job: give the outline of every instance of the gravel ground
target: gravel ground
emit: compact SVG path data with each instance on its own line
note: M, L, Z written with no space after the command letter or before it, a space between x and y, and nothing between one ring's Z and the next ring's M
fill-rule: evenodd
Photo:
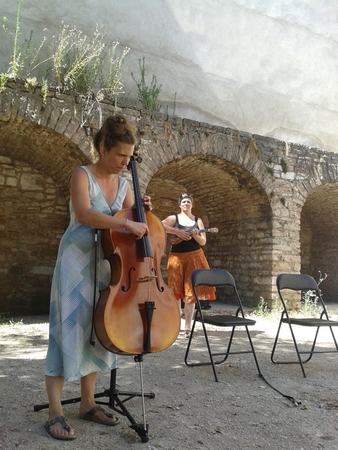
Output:
M127 416L117 413L121 420L120 424L112 428L80 420L78 416L78 402L64 406L65 415L76 431L77 439L68 443L52 439L45 431L43 425L47 418L47 410L34 411L34 405L41 404L47 401L44 386L43 369L47 346L48 316L15 318L8 324L0 325L0 370L1 384L0 449L46 450L70 448L74 450L99 449L190 450L239 449L243 450L262 449L287 449L291 450L338 449L338 407L337 388L338 354L315 355L306 366L307 378L303 378L298 365L275 365L270 362L270 354L277 325L276 319L258 318L255 326L251 328L254 343L262 372L266 380L280 392L294 398L300 402L298 406L272 388L259 377L251 354L231 356L227 362L217 368L219 383L214 382L211 366L189 368L183 363L187 340L181 333L170 348L162 352L143 356L142 371L145 393L154 392L155 398L145 398L143 411L141 397L129 398L123 395L119 396L136 422L142 428L146 422L149 430L146 434L149 442L143 442L138 434L130 427L131 423ZM117 387L121 393L140 391L140 363L134 361L134 357L118 356L119 366L117 373ZM70 382L65 385L64 400L79 396L79 382ZM110 386L110 373L98 375L97 392L102 393ZM200 355L206 355L202 332L199 327L194 341ZM219 342L225 331L211 326L210 333L212 343ZM243 332L238 331L237 342L240 349L248 345ZM320 345L325 346L328 339L323 331L320 335ZM282 339L289 342L287 332Z

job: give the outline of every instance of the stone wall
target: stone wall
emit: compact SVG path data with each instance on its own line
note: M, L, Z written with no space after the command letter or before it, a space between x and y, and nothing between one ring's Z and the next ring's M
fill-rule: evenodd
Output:
M205 250L211 267L224 267L234 275L244 302L248 305L257 305L261 296L272 306L276 294L275 279L280 272L306 272L318 279L318 270L329 275L321 287L327 302L335 301L338 291L337 281L338 176L337 172L338 154L310 148L230 129L125 107L121 111L137 123L140 142L139 150L144 162L138 166L141 189L152 196L155 214L161 218L178 211L177 198L181 192L193 193L195 201L194 213L203 219L205 226L219 227L218 235L209 235ZM87 164L92 158L90 143L92 131L99 126L99 110L89 118L84 117L81 105L77 96L51 93L44 105L39 90L28 93L22 84L14 83L0 94L0 193L1 203L0 226L0 253L1 257L0 280L0 313L46 312L48 308L50 283L60 237L68 222L68 179L73 168L80 164ZM103 118L114 111L113 104L101 103L101 111ZM219 291L219 300L232 301L227 291ZM165 257L162 265L165 276Z
M0 156L0 188L2 200L0 210L0 255L1 265L0 274L1 312L46 312L46 303L49 293L51 276L59 241L68 221L68 207L65 197L51 177L18 160L15 160L5 156Z

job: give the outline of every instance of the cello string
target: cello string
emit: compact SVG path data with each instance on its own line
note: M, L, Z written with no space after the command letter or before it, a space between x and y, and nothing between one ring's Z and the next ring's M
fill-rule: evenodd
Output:
M97 261L96 259L97 269L97 294L100 295L99 289L100 291L101 286L99 285L102 277L100 276L101 274L102 267L101 265L103 261L102 253L101 234L102 229L98 229L97 232Z

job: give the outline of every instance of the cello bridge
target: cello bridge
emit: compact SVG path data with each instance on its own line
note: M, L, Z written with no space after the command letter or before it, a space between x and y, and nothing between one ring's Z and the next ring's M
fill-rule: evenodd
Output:
M135 280L138 282L147 282L151 281L158 278L157 277L156 275L147 275L149 276L139 277Z

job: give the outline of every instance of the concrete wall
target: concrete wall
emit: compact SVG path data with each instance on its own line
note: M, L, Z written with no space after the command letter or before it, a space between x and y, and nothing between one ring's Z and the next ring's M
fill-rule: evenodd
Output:
M338 99L337 95L338 73L336 65L338 50L338 4L331 1L311 0L189 0L184 2L177 0L74 0L70 2L51 2L47 0L23 0L20 39L28 38L30 31L34 30L37 47L44 35L50 38L58 33L62 21L70 25L75 25L85 33L92 34L96 24L102 25L108 42L117 41L131 49L124 70L124 79L127 102L137 97L136 86L131 76L132 71L137 79L139 58L145 57L149 84L153 73L163 87L160 96L163 112L175 113L181 117L209 123L331 151L338 151L337 125L338 121ZM8 35L0 28L1 49L0 56L0 71L6 71L12 48ZM0 12L15 25L16 1L0 0Z

